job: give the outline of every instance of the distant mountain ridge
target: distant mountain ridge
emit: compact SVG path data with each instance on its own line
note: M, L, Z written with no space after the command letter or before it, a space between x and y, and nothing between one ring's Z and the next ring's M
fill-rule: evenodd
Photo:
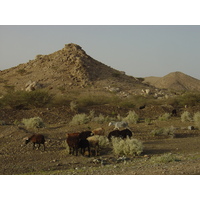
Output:
M151 85L161 89L168 89L180 91L200 91L200 80L197 79L185 74L181 72L172 72L162 77L145 77L143 82Z

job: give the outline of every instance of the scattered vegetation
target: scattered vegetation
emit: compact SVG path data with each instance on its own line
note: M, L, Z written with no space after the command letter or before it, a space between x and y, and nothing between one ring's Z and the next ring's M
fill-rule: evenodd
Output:
M168 104L169 104L175 107L179 107L177 106L184 107L186 105L190 107L197 105L200 103L200 93L198 92L185 92L184 94L177 96L173 98L171 98L168 100Z
M187 105L188 106L194 106L198 104L199 102L200 104L200 93L193 93L190 92L186 93L183 95L179 97L180 105L183 106Z
M49 103L51 102L52 98L52 97L48 92L41 90L37 90L29 92L23 91L10 92L3 96L0 100L0 104L5 107L9 107L15 109L22 109L31 108L44 107Z

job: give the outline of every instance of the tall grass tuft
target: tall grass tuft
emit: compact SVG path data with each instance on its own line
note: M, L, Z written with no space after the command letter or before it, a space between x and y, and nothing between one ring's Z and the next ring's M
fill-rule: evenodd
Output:
M132 156L136 155L140 155L143 151L143 146L142 142L136 139L132 139L128 138L124 140L119 138L112 138L112 140L113 150L114 154L119 155Z

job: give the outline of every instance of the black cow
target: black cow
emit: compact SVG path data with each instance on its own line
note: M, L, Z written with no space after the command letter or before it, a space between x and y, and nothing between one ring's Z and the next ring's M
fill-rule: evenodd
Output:
M123 130L116 130L112 131L108 134L108 138L110 142L111 140L111 138L114 137L118 137L124 139L128 137L132 138L130 137L132 137L132 133L129 129L125 129Z

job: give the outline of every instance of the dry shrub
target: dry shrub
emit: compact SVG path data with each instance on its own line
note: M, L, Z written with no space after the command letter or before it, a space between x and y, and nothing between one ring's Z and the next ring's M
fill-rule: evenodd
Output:
M119 155L131 156L136 155L140 155L143 151L143 146L142 142L136 139L132 139L128 138L124 140L120 138L112 138L112 140L113 150L114 154Z
M175 155L170 154L172 153L166 153L162 155L157 157L152 157L151 160L152 162L157 163L167 163L177 161L179 160L175 157Z
M70 110L76 112L77 112L78 108L78 106L76 102L75 101L71 101L70 104Z
M145 120L145 124L150 125L152 122L153 121L149 118L145 118L144 122Z
M166 121L170 119L171 115L170 113L166 113L161 116L159 116L158 120L161 121Z
M93 118L92 121L99 123L99 124L103 124L104 122L108 122L109 121L109 117L108 116L104 116L104 115L100 113L99 116Z
M22 123L24 124L26 128L31 129L41 128L45 127L45 125L43 121L40 117L35 117L27 119L22 119Z
M193 117L194 122L195 124L198 128L199 130L200 128L200 112L196 112Z
M109 147L110 144L108 138L104 136L99 136L99 146L105 148Z
M190 113L188 111L184 111L181 115L181 121L183 122L192 121L192 117Z
M175 128L172 126L171 127L163 128L155 129L151 131L151 134L154 136L159 136L163 135L167 136L174 137Z
M129 111L127 116L124 118L123 117L123 121L125 121L129 123L130 124L137 124L139 120L139 116L137 115L135 111Z
M78 125L87 124L90 120L88 116L84 113L80 114L73 115L75 116L73 117L71 123L70 121L70 125Z

